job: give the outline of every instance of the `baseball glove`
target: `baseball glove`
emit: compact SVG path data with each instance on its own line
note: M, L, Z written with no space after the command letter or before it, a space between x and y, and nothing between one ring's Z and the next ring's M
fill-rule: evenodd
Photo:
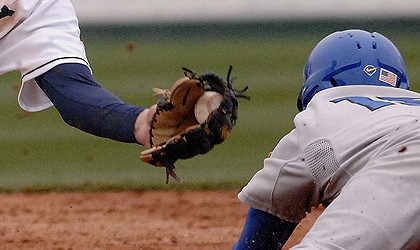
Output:
M238 104L237 97L250 98L242 94L247 90L247 87L240 91L233 90L230 78L232 66L230 66L226 81L214 73L206 73L197 77L195 73L187 68L183 68L185 76L174 83L170 90L154 89L155 95L158 99L156 111L151 122L150 135L150 148L141 152L140 157L141 160L152 165L166 168L166 183L169 183L169 176L172 176L178 183L182 182L175 172L175 167L174 163L179 159L186 159L191 158L199 154L204 154L211 150L216 144L220 144L227 138L236 122L238 113ZM197 113L197 103L203 96L207 92L217 92L220 98L219 105L206 114ZM196 117L205 115L204 120Z

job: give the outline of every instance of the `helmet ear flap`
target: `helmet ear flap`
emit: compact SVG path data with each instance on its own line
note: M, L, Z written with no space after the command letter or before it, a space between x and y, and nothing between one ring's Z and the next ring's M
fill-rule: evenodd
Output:
M323 76L328 75L332 72L332 68L325 68L310 75L305 81L300 91L297 102L297 107L299 111L305 110L307 105L314 95L320 91L329 88L334 87L339 85L336 80L332 76L327 78Z

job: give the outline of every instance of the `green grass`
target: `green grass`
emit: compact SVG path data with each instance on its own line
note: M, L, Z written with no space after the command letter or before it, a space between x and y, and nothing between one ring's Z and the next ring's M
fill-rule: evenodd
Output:
M146 148L133 144L120 143L86 134L68 126L63 122L54 108L28 115L19 108L16 99L20 78L18 73L14 72L0 77L0 192L48 191L76 191L163 189L222 189L239 188L246 184L253 174L261 168L265 157L274 147L280 138L293 128L293 118L296 113L296 97L301 85L303 65L308 54L321 37L317 33L300 39L298 35L280 38L268 35L263 38L231 36L215 39L152 39L132 37L108 38L101 42L96 38L85 37L86 49L96 80L103 86L127 102L141 106L151 106L155 101L151 96L151 87L167 88L182 75L181 67L188 67L198 72L215 71L225 76L229 65L233 65L234 84L238 89L248 85L251 101L240 100L238 123L228 140L207 154L177 163L177 173L185 181L183 186L178 185L171 179L171 184L165 185L165 169L149 166L138 159L139 152ZM417 36L397 38L396 42L405 58L413 90L420 90L419 67L420 46L416 42ZM125 48L127 41L133 41L137 47L131 52Z

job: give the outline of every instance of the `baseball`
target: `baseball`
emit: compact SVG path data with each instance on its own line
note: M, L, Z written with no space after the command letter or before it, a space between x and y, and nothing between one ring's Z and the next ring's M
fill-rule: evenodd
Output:
M195 116L197 120L200 124L204 123L207 119L211 112L218 108L220 104L223 99L223 95L217 92L213 91L206 91L199 99L196 103L194 113L195 111Z

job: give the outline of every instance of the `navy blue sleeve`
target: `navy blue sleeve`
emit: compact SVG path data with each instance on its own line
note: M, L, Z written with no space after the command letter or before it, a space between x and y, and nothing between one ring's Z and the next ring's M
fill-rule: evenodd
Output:
M296 227L298 223L291 223L283 220L275 216L263 211L252 208L250 208L248 212L245 224L239 240L233 245L233 250L238 250L251 249L255 250L260 249L262 250L279 249L284 245Z
M144 107L137 107L126 103L96 83L88 67L84 65L75 63L59 65L34 79L54 105L66 123L85 132L98 136L107 138L123 142L137 143L133 132L134 124L139 113L145 109Z

